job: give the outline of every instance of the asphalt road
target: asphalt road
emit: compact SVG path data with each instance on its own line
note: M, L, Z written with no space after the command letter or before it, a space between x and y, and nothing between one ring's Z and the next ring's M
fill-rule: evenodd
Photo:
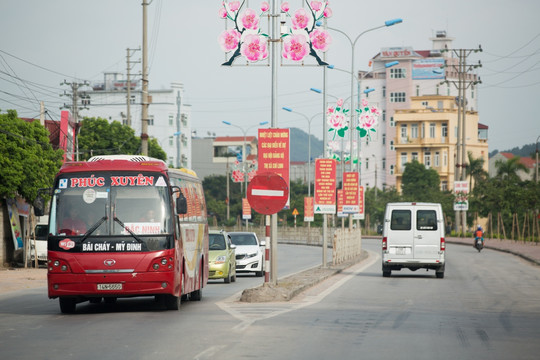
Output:
M448 260L444 279L435 279L435 272L426 270L393 272L390 278L382 278L379 251L380 241L364 240L364 248L371 251L369 258L286 303L248 304L235 302L241 289L260 285L261 278L241 276L236 283L213 282L205 289L202 302L184 302L178 312L161 310L152 300L141 298L119 300L113 307L107 307L103 304L80 304L75 315L64 315L59 312L57 301L47 299L45 288L24 290L0 296L0 352L5 359L154 359L162 357L174 359L397 359L537 359L540 352L540 268L512 255L486 249L479 254L472 247L447 244ZM321 263L321 248L279 245L280 277Z

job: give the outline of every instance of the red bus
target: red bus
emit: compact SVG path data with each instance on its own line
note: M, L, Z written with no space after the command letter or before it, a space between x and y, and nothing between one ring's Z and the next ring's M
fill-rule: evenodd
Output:
M179 308L181 299L200 300L208 278L208 228L206 207L202 184L193 171L182 169L169 169L163 161L143 156L116 155L92 157L88 162L70 162L63 165L56 177L52 191L49 221L48 248L48 298L59 298L61 313L75 313L76 304L84 301L114 303L119 297L153 296L168 309L175 310Z

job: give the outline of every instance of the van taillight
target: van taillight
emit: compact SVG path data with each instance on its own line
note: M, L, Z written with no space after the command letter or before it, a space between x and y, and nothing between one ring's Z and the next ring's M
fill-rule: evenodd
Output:
M440 240L440 250L443 251L445 250L445 238L441 237Z
M383 237L382 242L382 250L385 251L387 250L387 237Z

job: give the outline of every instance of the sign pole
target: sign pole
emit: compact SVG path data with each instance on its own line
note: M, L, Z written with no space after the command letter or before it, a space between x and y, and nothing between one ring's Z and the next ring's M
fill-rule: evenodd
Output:
M265 269L265 283L269 283L270 268L271 270L270 261L270 245L271 239L270 234L271 236L270 225L270 215L265 215Z

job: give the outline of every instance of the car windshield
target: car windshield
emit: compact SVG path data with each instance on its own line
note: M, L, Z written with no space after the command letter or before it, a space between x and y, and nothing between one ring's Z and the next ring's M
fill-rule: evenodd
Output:
M225 250L226 248L225 239L223 235L221 234L209 234L209 250Z
M247 233L245 234L231 234L231 240L233 244L238 246L249 245L258 245L256 237L252 234Z

